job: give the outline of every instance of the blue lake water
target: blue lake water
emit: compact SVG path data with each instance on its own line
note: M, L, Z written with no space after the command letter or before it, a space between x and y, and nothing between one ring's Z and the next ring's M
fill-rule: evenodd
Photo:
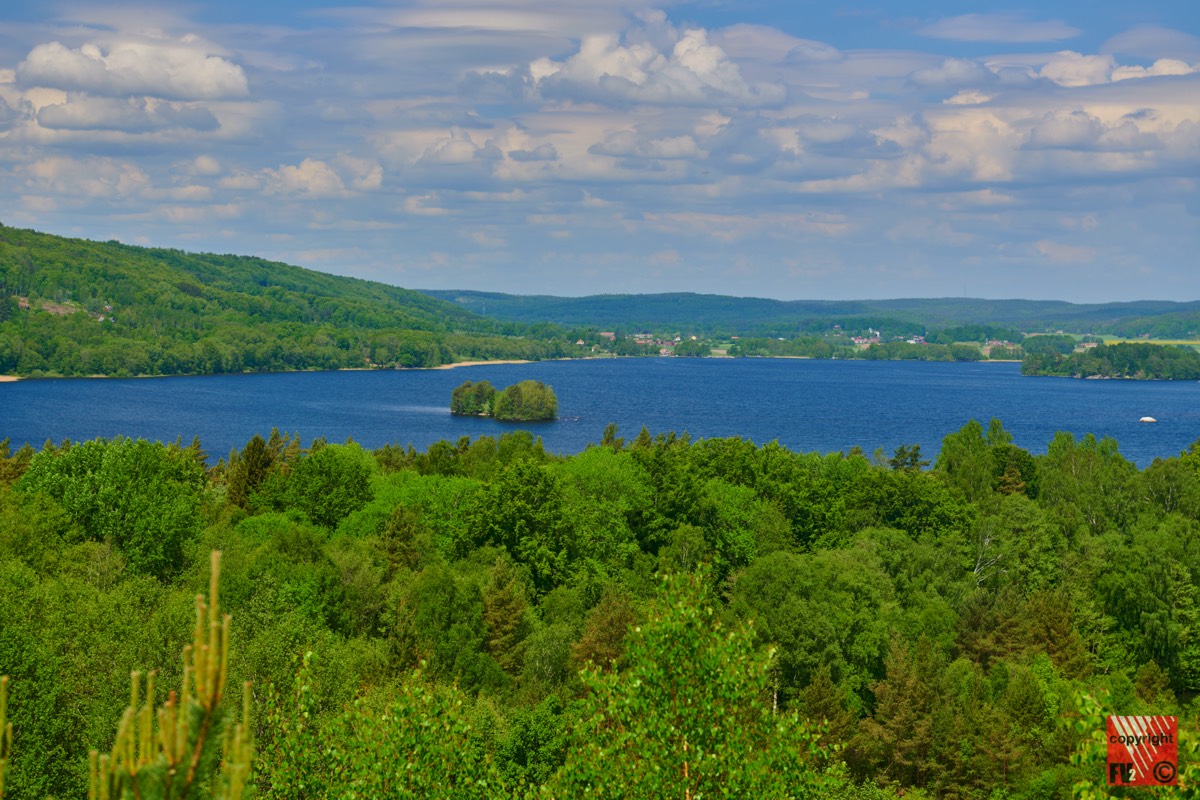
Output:
M393 442L423 449L437 440L499 433L524 427L541 436L549 450L568 455L598 441L607 422L618 423L621 435L632 439L644 424L652 432L687 431L695 438L740 436L761 444L775 439L794 451L833 452L859 446L869 453L882 446L888 454L900 444L920 444L924 455L935 456L943 436L972 419L1000 418L1020 446L1041 454L1058 430L1114 437L1126 457L1144 467L1157 457L1175 456L1200 436L1200 382L1107 381L1020 377L1018 364L833 361L782 359L662 359L562 361L435 370L295 373L137 379L34 380L0 384L0 436L39 446L46 440L125 436L169 441L198 435L213 460L276 427L309 440L320 435L337 442L350 437L370 448ZM466 380L489 380L499 387L532 378L551 384L558 395L561 420L524 426L448 414L451 389ZM1157 425L1137 422L1143 415L1157 418Z

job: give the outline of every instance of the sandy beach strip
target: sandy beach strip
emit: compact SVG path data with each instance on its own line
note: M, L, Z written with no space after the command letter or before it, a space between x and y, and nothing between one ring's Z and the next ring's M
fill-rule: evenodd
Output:
M508 364L518 364L533 363L528 360L491 360L489 361L468 361L445 364L430 368L431 369L441 370L472 366Z
M6 375L0 375L0 383L10 382L14 382L20 380L20 378L16 376Z

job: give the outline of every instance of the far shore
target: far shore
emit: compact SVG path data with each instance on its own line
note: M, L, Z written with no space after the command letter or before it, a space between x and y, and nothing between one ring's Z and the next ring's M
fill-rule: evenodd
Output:
M430 367L406 367L393 368L400 370L446 370L462 367L540 363L525 359L506 359L504 360L477 360L457 362ZM610 355L600 356L568 357L554 359L544 359L544 361L602 360L623 357ZM803 360L819 360L809 356L745 356L744 358ZM368 367L346 367L331 371L385 371L390 368ZM176 375L147 375L123 376L129 378L196 377L190 374ZM23 376L0 375L0 384L25 380ZM114 376L95 374L84 376L68 376L73 379L106 379ZM975 363L1020 363L1019 360L985 359ZM240 374L285 374L293 372L320 371L322 370L294 370L277 373L222 373L227 375ZM711 358L737 358L732 356L712 356ZM53 379L63 379L67 376L53 376ZM847 360L866 361L870 359L849 359ZM636 356L628 356L625 358L636 358Z

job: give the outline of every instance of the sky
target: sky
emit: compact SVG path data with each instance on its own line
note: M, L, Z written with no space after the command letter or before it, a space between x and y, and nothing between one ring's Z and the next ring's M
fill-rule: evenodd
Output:
M690 291L799 300L969 296L1102 302L1141 299L1200 300L1200 9L1194 0L1013 2L928 0L709 0L653 3L619 0L363 0L354 4L305 0L83 1L5 0L0 10L0 223L58 234L196 251L247 254L411 288L564 295Z

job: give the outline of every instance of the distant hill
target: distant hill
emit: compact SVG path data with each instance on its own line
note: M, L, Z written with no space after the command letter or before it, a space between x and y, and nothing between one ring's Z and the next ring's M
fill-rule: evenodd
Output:
M760 298L687 293L636 295L595 295L575 298L538 295L523 296L484 292L446 290L425 292L429 296L453 302L466 310L513 322L548 322L568 326L690 330L697 333L783 336L826 331L836 323L847 329L881 328L901 335L965 324L985 324L1012 327L1028 331L1064 330L1134 336L1149 334L1158 337L1180 338L1200 333L1200 302L1142 301L1124 303L1076 304L1060 301L998 300L951 298L836 301L785 301Z
M542 326L535 332L518 323L485 319L456 305L416 292L380 283L331 275L252 257L193 253L73 239L0 226L0 374L114 375L171 374L363 367L424 367L468 359L556 357L576 352L564 333Z

